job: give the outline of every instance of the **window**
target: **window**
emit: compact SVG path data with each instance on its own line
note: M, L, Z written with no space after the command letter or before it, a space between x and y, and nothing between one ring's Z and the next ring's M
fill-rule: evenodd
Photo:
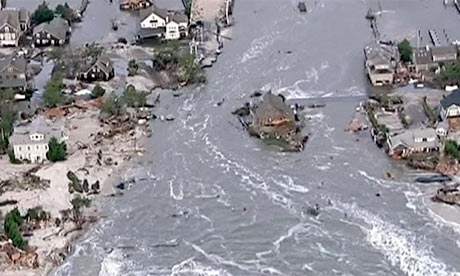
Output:
M29 146L27 146L28 151L32 150L31 149L31 147Z
M48 145L45 144L44 147L45 150L48 150Z
M39 146L37 144L36 146L36 150L39 150Z
M22 151L22 147L20 145L18 148L19 151Z

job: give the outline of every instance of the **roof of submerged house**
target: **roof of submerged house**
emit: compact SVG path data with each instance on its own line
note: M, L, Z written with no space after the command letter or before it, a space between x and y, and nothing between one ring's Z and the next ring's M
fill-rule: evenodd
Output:
M458 90L456 90L441 100L441 103L442 107L446 109L452 105L455 105L460 106L460 91Z

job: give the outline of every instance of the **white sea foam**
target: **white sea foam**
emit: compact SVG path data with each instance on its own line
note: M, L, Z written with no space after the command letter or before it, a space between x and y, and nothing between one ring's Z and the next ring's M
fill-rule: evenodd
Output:
M275 184L285 189L285 190L292 191L300 193L306 193L309 191L306 187L296 184L295 183L293 179L289 176L285 175L282 175L283 180L280 181L273 178L272 179Z
M276 36L277 38L277 33L273 33L271 34L265 35L254 40L252 42L249 49L244 53L241 59L241 63L245 63L262 55L265 49L274 43Z
M408 276L459 276L460 273L454 271L435 256L428 245L417 242L419 238L413 233L389 222L384 220L377 216L365 210L360 208L355 204L343 204L339 202L337 205L338 209L346 210L350 216L364 221L366 225L360 225L361 229L366 233L366 240L375 248L382 252L390 263L392 265L397 267Z
M171 272L170 276L233 276L223 269L218 269L208 266L206 266L198 262L194 261L194 258L189 258L180 263L173 266Z
M104 258L101 264L101 268L99 274L97 275L102 276L115 276L122 275L123 261L123 255L120 249L114 249L112 252L105 257Z
M179 183L178 188L178 192L174 191L176 190L174 186L174 184L176 179L173 175L173 177L170 181L169 179L170 193L170 195L173 199L178 200L182 200L184 196L183 191L182 183Z

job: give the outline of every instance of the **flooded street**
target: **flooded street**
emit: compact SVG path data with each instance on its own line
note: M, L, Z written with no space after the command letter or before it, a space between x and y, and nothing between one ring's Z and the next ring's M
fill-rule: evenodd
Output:
M224 50L217 63L208 72L208 85L184 92L178 99L167 92L161 96L161 112L174 115L177 119L172 122L153 121L152 126L153 134L148 141L148 153L132 166L124 177L135 176L144 180L138 182L120 198L112 198L104 204L105 218L84 235L75 247L75 252L53 275L169 275L180 276L325 275L418 275L460 275L460 257L459 230L443 223L431 214L424 204L426 186L414 184L412 176L398 177L396 181L383 180L383 174L391 169L399 176L402 172L398 165L390 161L372 142L367 132L355 135L344 132L357 104L367 96L368 82L364 73L362 48L372 39L372 33L364 16L369 8L377 8L377 1L327 0L307 1L309 13L299 14L294 0L246 0L235 2L233 40L225 41ZM325 102L326 108L310 110L307 129L311 137L302 153L280 153L266 146L243 131L230 112L245 102L253 91L261 88L270 89L300 103ZM458 24L460 16L453 7L444 8L441 1L417 0L381 0L384 12L378 20L381 34L392 39L398 39L428 28L449 29L453 38L460 35ZM99 39L99 35L81 32L83 38ZM319 216L311 216L311 207L319 205ZM223 106L215 105L224 98Z

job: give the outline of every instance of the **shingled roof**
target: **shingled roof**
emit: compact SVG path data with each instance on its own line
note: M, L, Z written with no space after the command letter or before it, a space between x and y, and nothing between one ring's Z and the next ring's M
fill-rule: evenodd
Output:
M446 97L445 98L441 100L441 104L444 109L446 109L453 105L455 105L460 106L460 91L458 90L456 90Z
M60 17L56 17L52 21L39 24L39 25L34 28L33 33L34 35L40 32L44 31L52 35L61 40L65 40L70 27L68 21Z

